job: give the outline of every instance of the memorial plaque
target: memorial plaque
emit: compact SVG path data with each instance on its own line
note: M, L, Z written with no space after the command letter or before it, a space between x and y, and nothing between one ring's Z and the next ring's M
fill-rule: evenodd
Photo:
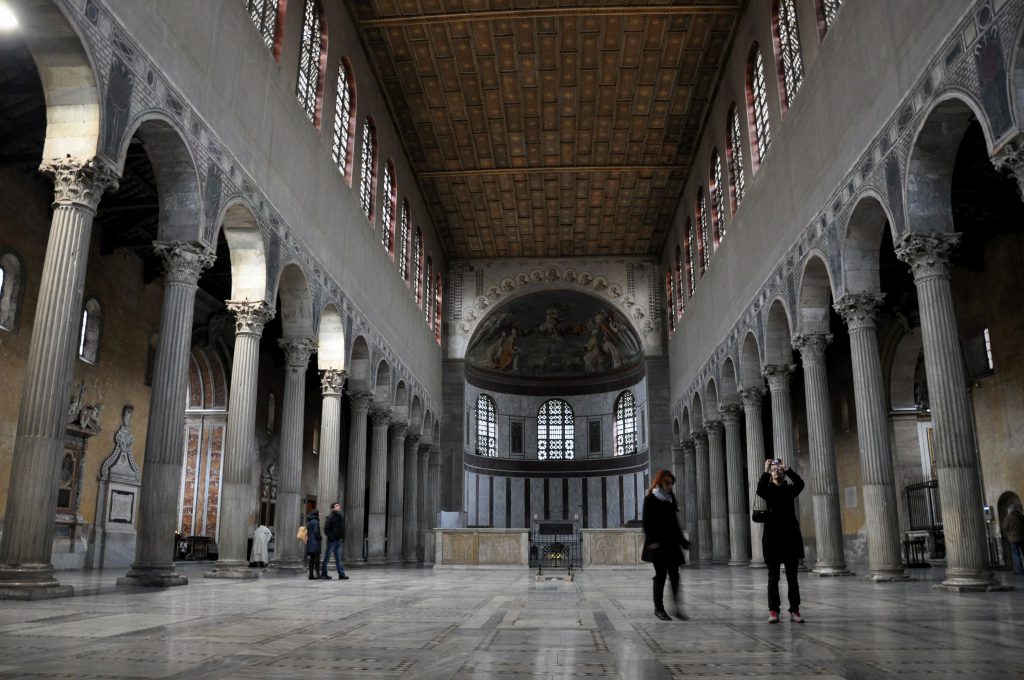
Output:
M116 490L112 490L110 498L110 508L108 518L108 522L126 523L130 524L133 520L134 493Z

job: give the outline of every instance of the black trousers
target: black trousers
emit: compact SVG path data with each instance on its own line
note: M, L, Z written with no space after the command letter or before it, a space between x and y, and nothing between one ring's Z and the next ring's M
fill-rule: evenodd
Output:
M653 597L654 605L656 610L664 610L664 604L663 595L666 578L668 578L672 592L673 599L678 607L681 607L681 602L679 596L679 574L678 565L670 564L667 562L657 561L653 563L655 570L655 575L653 578Z
M309 572L309 577L314 578L318 577L320 573L320 552L314 553L307 553Z
M798 578L798 568L799 560L785 561L785 566L788 588L789 612L799 611L800 601ZM767 562L768 572L768 593L769 609L778 611L781 607L781 599L779 589L781 562L774 562Z

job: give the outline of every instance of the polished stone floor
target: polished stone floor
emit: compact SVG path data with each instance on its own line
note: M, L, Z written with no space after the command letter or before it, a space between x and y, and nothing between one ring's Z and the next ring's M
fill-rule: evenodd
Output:
M800 576L806 624L767 625L765 572L725 567L683 570L686 608L692 620L661 622L652 617L649 569L578 572L575 582L539 581L526 571L467 571L412 569L351 569L351 581L310 581L303 577L265 576L258 581L236 582L203 579L200 565L191 565L189 586L160 590L114 588L115 573L63 573L61 579L77 587L77 597L39 602L0 602L0 678L302 678L500 679L505 680L780 677L795 678L1024 678L1024 577L999 576L1017 591L959 595L931 590L940 570L917 571L913 582L875 585L861 578L820 579L806 572Z

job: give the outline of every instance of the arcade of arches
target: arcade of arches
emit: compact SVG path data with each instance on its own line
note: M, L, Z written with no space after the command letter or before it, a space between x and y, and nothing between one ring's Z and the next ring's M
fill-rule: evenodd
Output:
M572 624L505 599L462 602L480 611L451 620L466 629L567 627L619 633L660 660L650 676L676 671L640 613L650 606L638 519L654 472L673 470L681 525L691 541L684 585L703 574L746 613L761 611L763 555L755 489L767 458L785 459L808 483L797 505L813 598L883 591L956 607L952 592L979 592L1006 621L1024 611L1004 520L1024 495L1024 329L1017 310L1024 270L1024 0L912 0L881 4L851 0L401 3L329 0L0 0L0 410L0 601L201 591L230 599L230 583L250 592L305 584L304 545L293 537L311 511L344 505L344 562L354 591L399 576L454 598L463 569L534 569L550 552L545 531L569 533L581 571L574 602L594 601ZM270 527L269 568L249 560L257 526ZM487 573L491 582L532 593L533 584ZM978 650L1000 648L999 629ZM603 648L620 662L632 652Z

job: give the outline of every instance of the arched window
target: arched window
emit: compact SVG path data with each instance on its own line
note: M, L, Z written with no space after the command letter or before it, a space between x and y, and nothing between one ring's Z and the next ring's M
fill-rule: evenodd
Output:
M409 242L410 238L409 215L409 205L407 200L403 199L400 216L399 253L399 270L400 276L403 281L408 281L409 275Z
M698 256L699 272L701 277L705 271L709 261L709 231L707 211L707 201L703 186L698 189L697 217L699 230L698 237Z
M431 327L432 317L432 304L433 300L432 295L431 281L432 271L432 261L429 255L426 258L424 270L424 279L423 283L424 289L424 317L428 327Z
M748 61L747 78L747 97L748 119L751 123L750 133L752 150L752 161L755 172L759 167L767 153L770 143L770 128L765 76L764 71L764 63L759 48L755 42Z
M634 395L629 391L624 391L616 400L614 409L615 419L615 456L632 455L637 453L636 406Z
M435 289L434 320L435 340L440 344L442 325L442 279L440 274L435 274Z
M678 293L677 306L677 315L681 317L683 313L684 305L685 289L683 268L682 259L682 251L678 243L675 250L675 287Z
M684 238L686 247L685 252L685 264L686 276L688 284L688 297L692 297L695 289L695 273L693 265L694 238L693 234L692 223L688 216L684 228Z
M482 394L477 397L476 408L476 455L495 457L497 455L496 448L496 412L493 400L488 395Z
M673 278L671 272L666 272L666 295L667 303L666 308L669 332L671 333L675 331L675 309L674 289Z
M389 159L385 164L383 175L383 209L381 227L381 242L386 252L394 253L393 232L395 206L397 201L394 180L394 165Z
M745 188L743 164L742 141L737 107L733 103L728 116L728 139L727 152L730 177L730 191L731 209L734 214L743 200Z
M246 9L254 25L261 36L266 47L273 51L275 59L280 59L279 35L284 6L279 6L279 0L246 0Z
M359 199L362 211L372 225L374 217L374 197L376 190L376 158L377 146L375 128L372 118L368 117L365 121L362 129L361 170Z
M722 167L720 153L715 149L712 154L710 186L711 200L711 214L713 230L713 242L716 249L723 239L725 232L724 209L724 190L722 182Z
M566 460L574 458L574 417L573 410L567 402L557 399L553 399L542 403L538 413L538 459L543 460Z
M354 90L351 78L349 66L346 60L342 58L338 73L332 145L332 157L338 169L346 180L351 183L351 144L353 129L352 103L354 99Z
M82 360L92 364L97 363L100 335L101 313L100 303L94 298L90 298L85 304L82 313L78 352L78 357Z
M320 124L324 75L327 50L327 32L322 8L317 0L306 0L304 12L296 93L299 101L309 120L318 128Z
M837 12L843 4L843 0L818 0L817 4L818 24L820 37L824 37L826 33L832 26L835 20Z
M421 230L418 226L415 231L413 257L413 280L415 301L417 305L422 304L422 284L421 279L422 269L423 247Z
M17 323L17 315L20 308L21 294L23 286L23 275L21 261L19 257L13 253L9 252L0 257L0 328L10 331L15 330Z
M783 94L782 98L783 112L787 109L795 99L803 80L803 68L796 12L795 0L775 0L773 22L776 58L780 83Z

